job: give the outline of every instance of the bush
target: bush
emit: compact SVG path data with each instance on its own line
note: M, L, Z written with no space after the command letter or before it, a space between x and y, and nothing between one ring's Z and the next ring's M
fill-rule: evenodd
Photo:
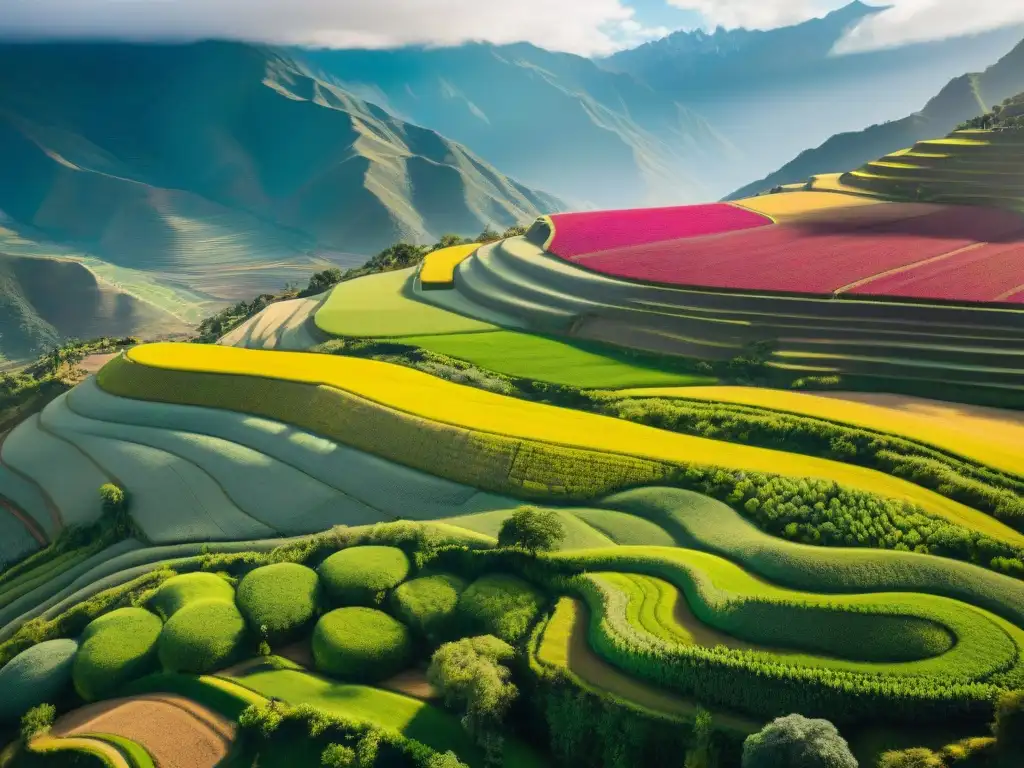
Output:
M111 696L122 685L153 670L156 664L156 647L163 626L159 617L141 608L119 608L95 619L86 627L81 639L80 648L73 662L72 677L76 691L88 702Z
M743 746L742 768L838 768L859 768L847 744L833 724L826 720L808 718L796 714L776 719L767 725L759 732L748 737Z
M57 699L70 685L72 664L79 645L74 640L61 639L42 642L23 651L0 670L0 722L13 722L28 710L45 702Z
M160 634L158 649L160 661L166 671L200 674L210 673L229 665L238 655L246 639L246 626L245 621L235 604L217 600L204 600L190 603L178 611L170 618Z
M412 629L432 643L437 643L447 635L457 608L459 597L466 587L466 582L455 575L438 574L412 580L400 585L392 594L391 599L392 608L397 617Z
M322 754L321 760L321 764L327 768L353 768L357 766L355 750L340 744L332 743L327 746Z
M193 572L172 577L162 584L151 599L150 606L167 621L177 612L195 601L217 601L233 603L235 598L234 587L225 579L217 574L202 572Z
M327 558L320 566L318 571L326 591L333 600L342 605L376 606L381 603L387 591L395 587L406 579L410 569L409 559L401 549L385 546L357 546L340 551Z
M238 718L238 725L244 730L257 733L264 738L269 738L281 725L283 721L283 713L276 703L272 701L262 704L252 704L246 707L240 714Z
M945 761L930 749L922 748L914 748L909 750L891 751L884 752L879 759L878 768L945 768Z
M52 704L44 703L32 708L25 713L21 720L20 735L26 743L36 736L49 732L55 720L56 714L56 709Z
M1005 693L997 701L993 726L993 734L996 738L998 747L1002 750L1012 749L1019 750L1024 750L1024 689Z
M360 607L350 607L332 611L319 620L313 633L312 648L316 668L325 673L345 679L373 682L382 680L397 674L409 663L411 655L411 643L408 631L404 625L381 611Z
M117 514L125 510L127 502L127 498L123 489L118 486L111 483L105 483L100 487L99 492L101 497L102 509L105 514Z
M525 634L545 603L545 597L530 584L514 576L503 574L491 574L478 579L465 590L460 597L457 608L457 622L462 633L468 635L493 635L513 644Z
M295 563L278 563L255 569L244 577L238 586L237 597L238 606L253 631L260 631L265 627L266 639L272 642L280 642L294 637L309 625L318 613L321 600L320 580L314 570Z
M535 554L539 551L549 551L555 549L565 537L565 528L553 511L541 511L531 507L521 507L502 523L498 538L499 545L504 547L517 546Z

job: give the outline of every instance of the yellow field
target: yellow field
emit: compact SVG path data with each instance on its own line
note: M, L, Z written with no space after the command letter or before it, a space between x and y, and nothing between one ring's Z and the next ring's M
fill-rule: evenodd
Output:
M803 393L747 387L707 387L676 387L620 390L618 394L633 397L666 397L740 404L803 415L905 437L1007 472L1024 476L1024 416L1011 412L1003 414L995 410L888 395L881 405Z
M331 387L430 421L476 431L613 454L619 454L675 464L712 465L796 477L813 477L837 482L845 486L918 504L929 512L1008 542L1024 544L1024 536L985 514L903 480L872 470L817 458L672 433L608 417L510 398L482 390L454 384L415 370L378 361L291 352L278 352L189 344L158 343L137 347L126 353L130 361L152 368L261 377Z
M450 288L454 286L454 271L464 260L468 258L480 248L480 243L454 246L434 251L426 256L419 274L421 284L426 288Z
M798 191L765 195L736 201L732 204L769 216L777 221L825 210L877 204L880 200L826 191Z

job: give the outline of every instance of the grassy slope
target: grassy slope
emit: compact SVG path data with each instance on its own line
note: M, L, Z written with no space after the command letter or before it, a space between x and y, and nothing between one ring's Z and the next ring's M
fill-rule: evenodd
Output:
M930 415L927 406L909 404L904 408L884 407L801 393L748 387L697 387L693 388L657 388L627 389L617 393L629 397L666 397L741 404L813 417L906 437L1008 472L1024 475L1024 426L1018 422L1014 413L1008 411L1006 420L1000 421L993 412L992 417L974 416L967 410L958 418L955 405L936 404L936 408L946 408L940 414Z
M660 387L684 387L688 385L706 385L714 382L714 378L659 369L631 362L627 356L613 350L598 352L579 345L545 337L511 331L483 333L404 337L399 341L471 363L481 368L511 376L583 388Z
M397 337L418 334L447 334L498 330L496 326L456 314L418 300L412 292L417 270L413 268L365 276L359 279L341 283L332 290L328 298L315 314L315 323L322 332L337 336L360 337Z
M451 384L410 369L369 360L278 352L266 352L194 345L155 344L133 349L128 354L129 366L146 367L156 379L167 378L173 371L211 372L248 376L271 376L284 381L323 384L413 414L437 425L456 425L480 432L672 463L696 463L771 473L824 478L850 487L919 504L929 512L1006 541L1022 542L1023 536L986 515L910 483L881 473L832 461L675 434L606 417L503 397L489 392ZM160 399L205 399L201 391L182 392L178 387L159 393L123 379L126 363L116 361L101 372L100 385L106 388L126 388L138 397ZM233 408L249 409L255 406L237 397Z

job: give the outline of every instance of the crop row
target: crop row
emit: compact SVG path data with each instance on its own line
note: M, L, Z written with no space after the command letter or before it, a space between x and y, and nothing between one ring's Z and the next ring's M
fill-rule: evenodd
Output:
M617 248L718 234L770 225L772 219L756 212L728 204L712 204L676 207L571 213L553 215L554 237L548 249L560 257L572 260L587 254Z

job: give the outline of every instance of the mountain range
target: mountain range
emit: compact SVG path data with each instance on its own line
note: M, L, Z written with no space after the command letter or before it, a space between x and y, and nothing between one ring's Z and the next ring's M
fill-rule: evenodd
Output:
M728 198L736 199L757 194L778 185L800 182L815 174L846 171L858 167L866 162L913 145L917 141L947 134L959 124L984 112L1005 99L1024 91L1024 41L984 72L965 74L953 79L919 111L901 119L875 125L862 130L838 134L814 149L806 150L774 172L733 192Z

